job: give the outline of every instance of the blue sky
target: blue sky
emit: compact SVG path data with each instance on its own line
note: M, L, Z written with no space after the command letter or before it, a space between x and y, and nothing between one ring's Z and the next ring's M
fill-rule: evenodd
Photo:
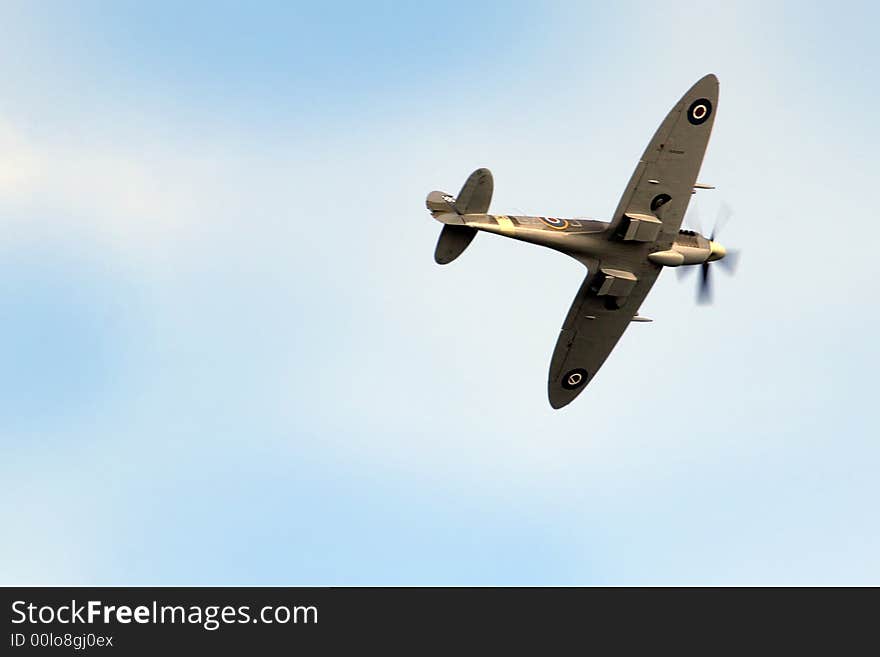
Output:
M5 4L0 13L0 311L0 524L0 582L7 584L852 584L880 582L878 420L873 408L878 290L871 245L871 193L877 177L876 8L867 4L738 3L734 6L553 3L336 4L58 2ZM471 170L486 165L496 174L495 210L607 219L653 130L682 92L708 71L722 81L718 117L700 179L719 187L696 196L694 208L707 229L724 201L735 209L722 241L744 252L736 277L717 276L715 306L697 307L693 286L664 273L641 310L656 322L631 327L587 393L558 413L546 402L546 369L561 321L582 276L580 264L551 252L484 234L446 269L432 263L438 228L423 208L429 190L456 191Z

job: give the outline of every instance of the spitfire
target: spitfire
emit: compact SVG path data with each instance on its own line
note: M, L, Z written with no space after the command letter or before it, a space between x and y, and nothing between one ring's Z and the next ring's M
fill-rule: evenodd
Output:
M436 263L448 264L460 255L479 231L493 233L554 249L575 258L587 267L586 275L564 321L551 360L548 385L549 402L553 408L561 408L577 397L594 377L631 322L651 321L638 315L638 309L664 267L701 266L700 300L709 298L709 263L729 258L727 250L714 239L717 228L709 238L681 227L693 191L713 187L696 182L718 108L718 79L711 73L693 85L666 116L642 155L610 222L576 219L488 214L494 184L491 172L484 168L473 171L456 197L435 190L428 195L426 204L433 217L444 225L435 252Z

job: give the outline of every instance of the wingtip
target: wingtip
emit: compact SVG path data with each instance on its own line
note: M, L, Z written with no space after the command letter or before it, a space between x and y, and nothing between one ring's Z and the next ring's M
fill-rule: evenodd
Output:
M716 103L719 93L719 84L718 79L713 73L709 73L695 82L682 97L679 102L684 103L695 97L700 97L704 96L709 98Z
M548 400L550 405L554 410L558 410L568 405L576 396L563 395L559 393L562 392L554 386L553 382L549 382L548 389Z
M694 87L700 86L711 85L714 89L716 93L719 88L719 80L717 76L713 73L709 73L703 77L695 83Z

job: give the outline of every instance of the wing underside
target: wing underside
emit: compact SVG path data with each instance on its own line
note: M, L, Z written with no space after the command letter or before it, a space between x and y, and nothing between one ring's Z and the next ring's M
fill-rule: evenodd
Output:
M578 396L594 377L629 325L662 270L646 258L651 252L669 249L677 236L698 175L714 121L718 98L718 79L708 74L691 87L666 116L645 150L622 196L611 222L607 252L600 261L584 261L589 270L572 304L561 331L551 361L548 385L549 401L554 408L565 406Z
M615 309L608 307L608 298L600 294L603 267L597 261L587 264L590 269L575 297L559 335L550 365L548 388L549 401L554 408L560 408L573 401L590 382L620 339L659 274L659 268L655 267L637 280L634 288L630 294L625 308Z
M689 89L667 115L646 148L621 198L612 220L612 229L620 237L624 237L628 217L652 218L660 222L660 230L647 241L656 242L660 248L667 249L675 239L687 209L706 150L717 110L719 85L716 77L711 74L702 78Z

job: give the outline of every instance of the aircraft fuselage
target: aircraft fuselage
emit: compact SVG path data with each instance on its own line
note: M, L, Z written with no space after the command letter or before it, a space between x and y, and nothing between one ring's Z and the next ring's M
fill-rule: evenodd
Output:
M603 221L584 219L567 219L527 216L480 214L461 215L459 220L465 225L480 231L493 233L560 251L580 260L595 258L608 262L613 262L618 251L623 259L632 257L634 245L613 239L611 224ZM656 264L669 266L700 264L714 258L722 248L694 231L680 230L675 237L668 257L651 258ZM644 250L647 258L655 250L651 244L646 243L635 247Z

